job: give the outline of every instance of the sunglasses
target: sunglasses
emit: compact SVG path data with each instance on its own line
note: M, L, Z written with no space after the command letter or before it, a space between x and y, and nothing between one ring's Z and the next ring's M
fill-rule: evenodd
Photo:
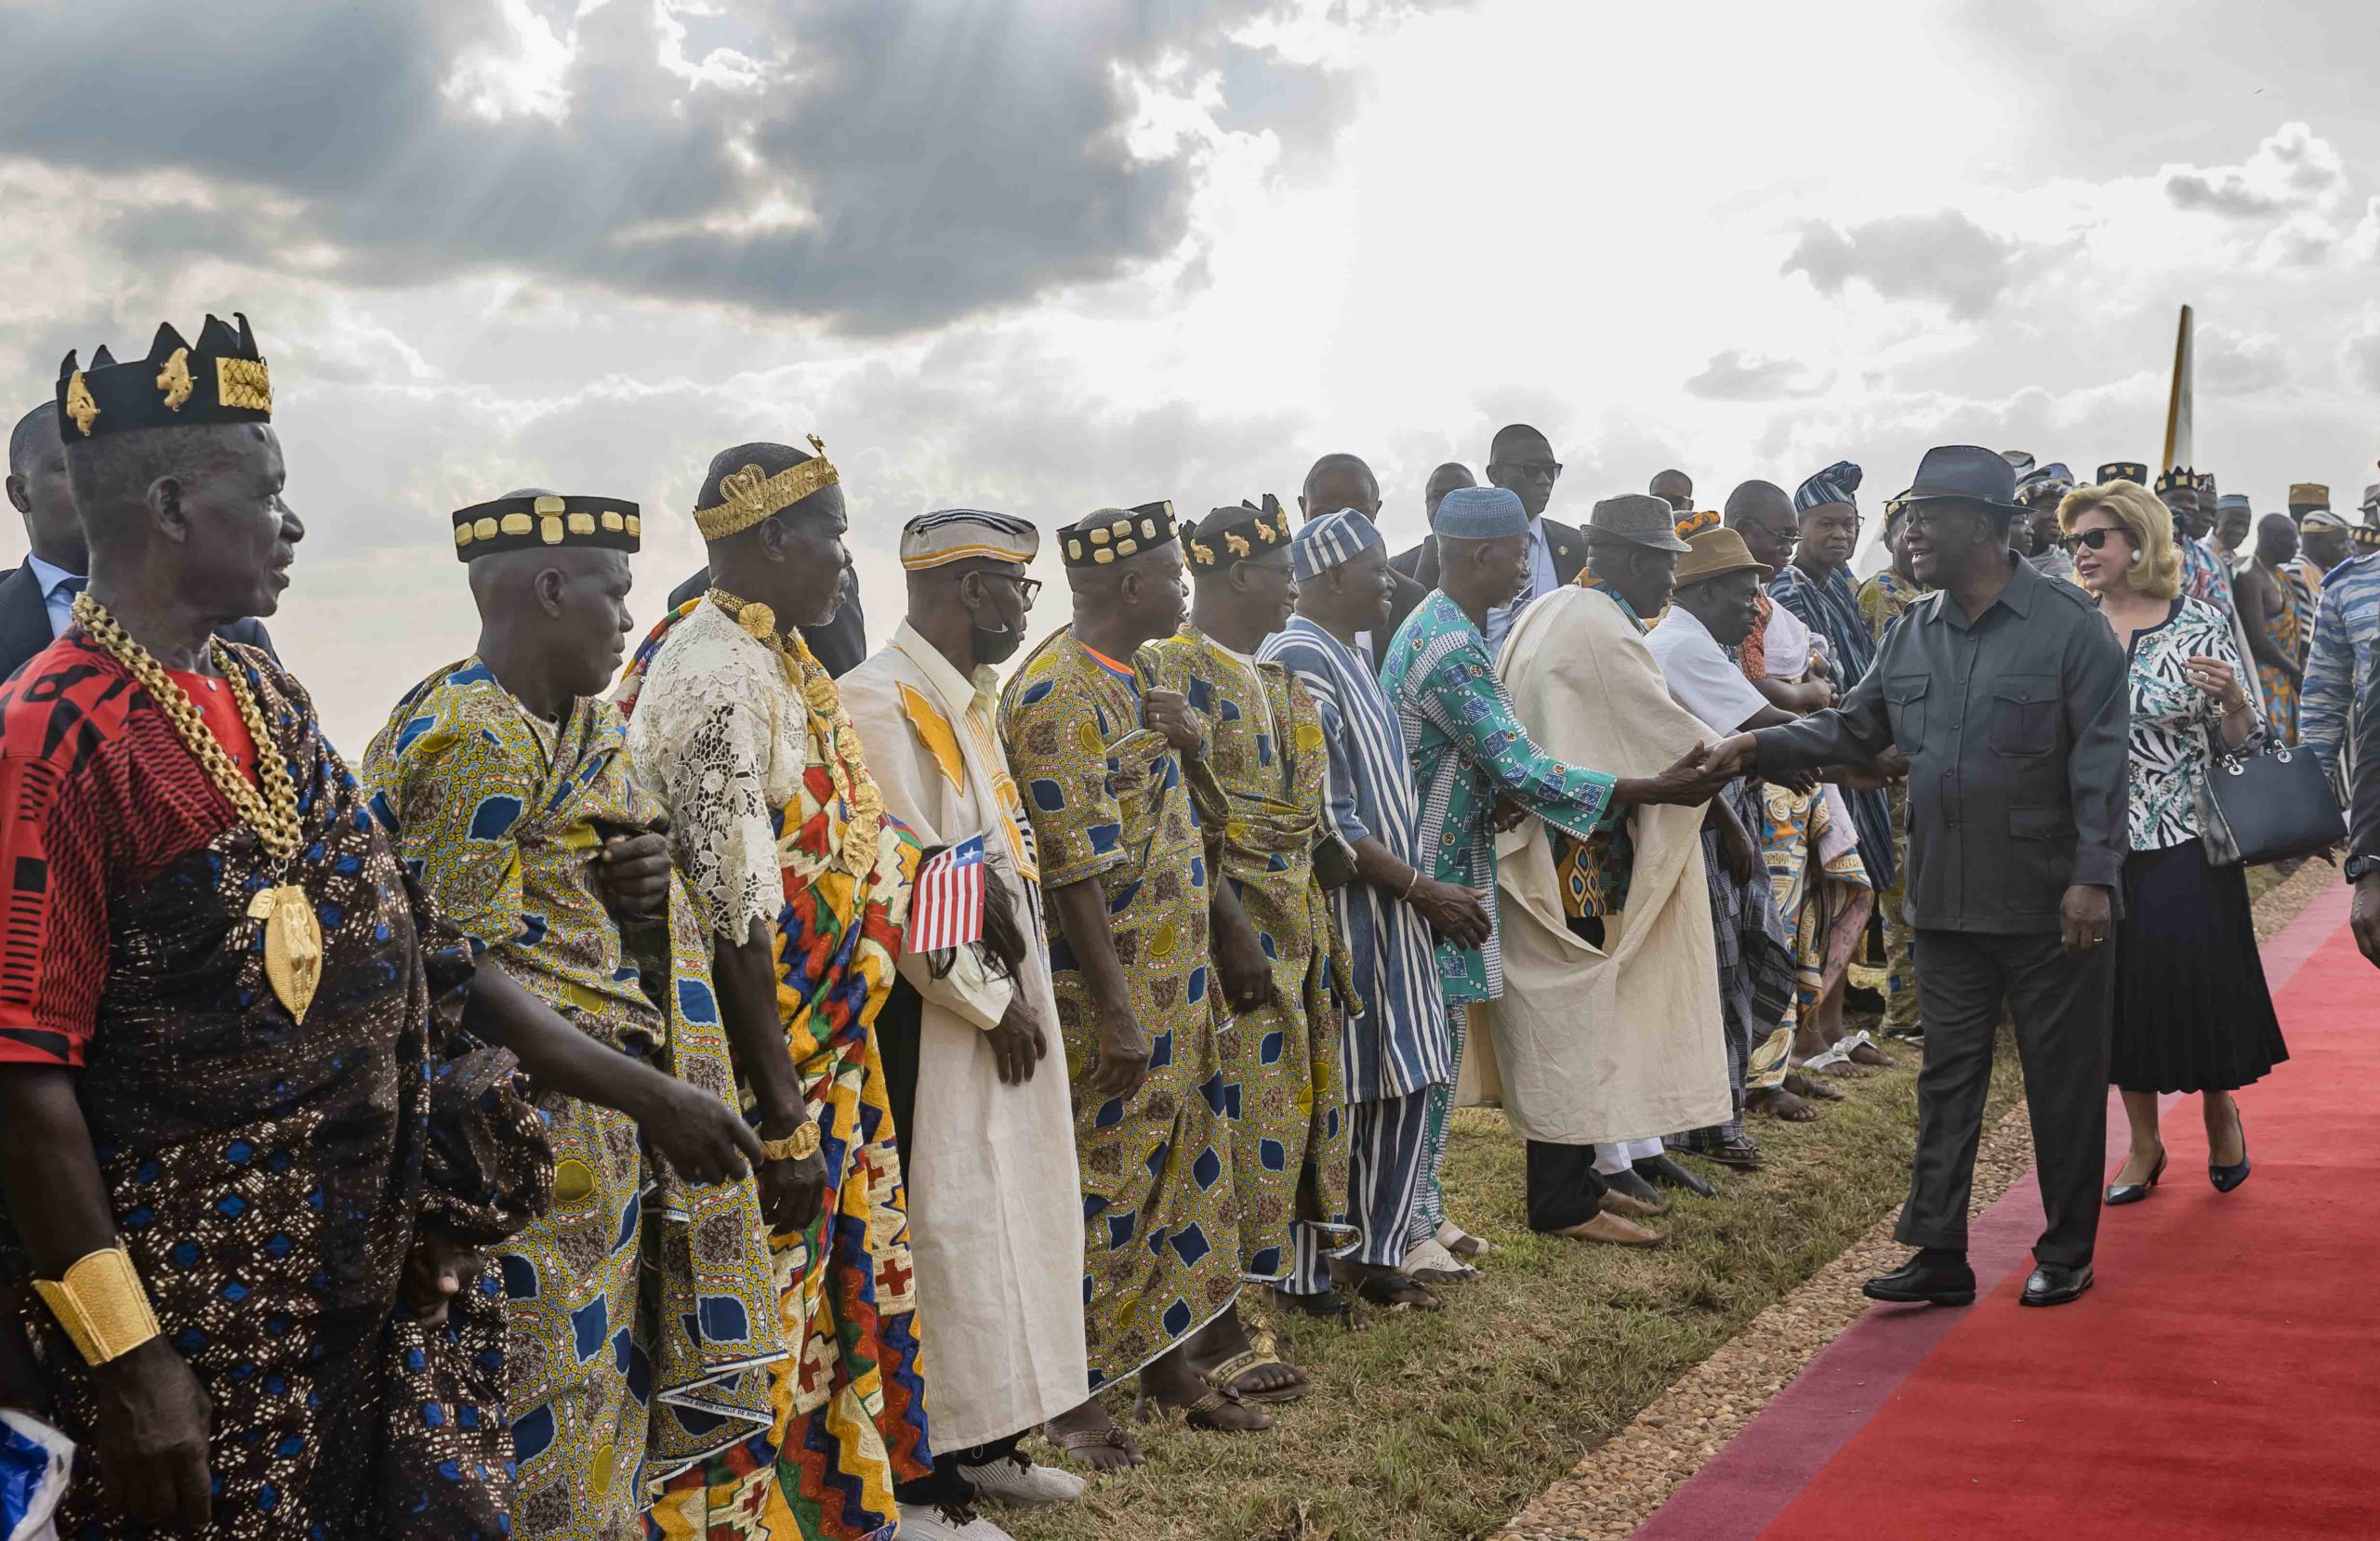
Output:
M1565 469L1561 462L1543 461L1500 462L1503 468L1524 478L1542 478L1549 481L1557 479Z
M2101 550L2111 538L2126 534L2124 531L2113 528L2102 527L2070 534L2063 538L2060 544L2069 554L2087 548L2094 551Z

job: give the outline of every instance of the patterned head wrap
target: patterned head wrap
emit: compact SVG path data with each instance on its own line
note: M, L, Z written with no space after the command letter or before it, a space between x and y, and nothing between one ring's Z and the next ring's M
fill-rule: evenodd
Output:
M1850 461L1837 462L1805 480L1793 494L1793 507L1797 515L1814 508L1837 504L1856 507L1856 492L1862 481L1862 468Z
M1297 530L1291 543L1294 578L1302 584L1349 561L1367 550L1384 544L1382 535L1373 521L1352 509L1342 509L1310 520Z

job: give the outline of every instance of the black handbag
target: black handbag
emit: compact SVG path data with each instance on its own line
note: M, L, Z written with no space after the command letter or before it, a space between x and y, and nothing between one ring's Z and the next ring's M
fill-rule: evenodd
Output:
M2260 865L2322 852L2346 841L2348 833L2343 801L2320 758L2302 747L2276 746L2260 753L2222 756L2213 762L2202 783L2199 800L2202 844L2210 865Z

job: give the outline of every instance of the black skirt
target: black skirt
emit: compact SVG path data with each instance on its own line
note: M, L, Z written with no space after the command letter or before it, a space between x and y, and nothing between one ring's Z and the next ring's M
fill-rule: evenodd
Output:
M2171 848L2128 853L2122 873L2123 912L2117 927L2110 1081L2123 1090L2141 1092L2228 1091L2251 1084L2288 1057L2266 982L2242 867L2209 865L2196 839Z

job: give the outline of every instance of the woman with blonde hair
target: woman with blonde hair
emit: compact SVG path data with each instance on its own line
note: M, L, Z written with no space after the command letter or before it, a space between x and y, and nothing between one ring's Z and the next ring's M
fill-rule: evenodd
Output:
M2149 1198L2167 1162L2158 1121L2160 1094L2202 1092L2211 1183L2225 1193L2245 1181L2251 1169L2234 1089L2252 1083L2287 1057L2262 969L2242 868L2209 865L2202 845L2199 794L2213 761L2264 735L2227 619L2210 604L2180 593L2182 561L2166 507L2135 483L2113 481L2069 493L2059 507L2059 522L2081 582L2126 648L2129 664L2128 853L2122 874L2110 1065L2130 1125L2130 1152L2104 1197L2113 1206Z

